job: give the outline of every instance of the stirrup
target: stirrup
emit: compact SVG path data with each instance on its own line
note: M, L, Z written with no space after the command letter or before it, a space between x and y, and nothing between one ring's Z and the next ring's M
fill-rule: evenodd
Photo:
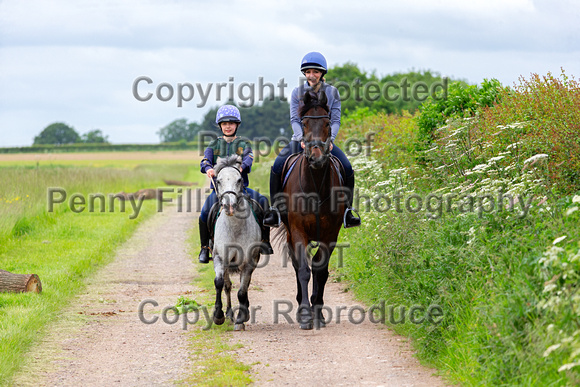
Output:
M281 216L279 211L277 207L271 206L268 211L270 212L264 217L263 225L269 227L279 227L281 223ZM275 214L276 218L276 223L275 225L271 225L266 223L266 219L269 215L273 215L271 214Z
M345 228L347 228L356 227L361 225L361 221L360 216L356 210L350 207L345 210L345 212L343 218L343 224ZM347 224L347 216L350 212L352 216L352 213L357 214L355 218L353 214L353 219L356 221L355 224Z

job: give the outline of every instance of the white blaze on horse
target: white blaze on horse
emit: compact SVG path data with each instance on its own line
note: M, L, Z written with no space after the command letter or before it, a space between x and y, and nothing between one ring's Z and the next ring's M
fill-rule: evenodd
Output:
M216 290L216 298L213 322L220 326L228 316L233 322L234 312L231 307L231 292L232 284L230 278L230 273L240 273L240 288L238 292L239 307L235 324L235 330L245 330L244 323L248 321L250 317L249 309L248 290L252 274L259 262L261 241L261 229L252 211L248 197L244 195L243 179L240 170L242 160L240 156L234 155L224 159L218 159L215 169L216 175L214 186L221 207L221 211L216 222L213 249L213 256L214 268L216 276L214 282ZM223 313L221 295L224 288L226 293L226 314Z

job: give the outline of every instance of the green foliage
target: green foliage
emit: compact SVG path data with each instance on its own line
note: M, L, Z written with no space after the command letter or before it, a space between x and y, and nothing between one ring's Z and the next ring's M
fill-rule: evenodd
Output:
M80 137L78 133L71 127L61 122L56 122L46 127L39 135L34 138L34 145L45 144L49 144L58 145L75 143L80 142Z
M241 107L232 102L227 103L239 107L242 120L238 133L238 135L252 139L262 137L266 137L273 141L280 136L291 137L291 130L289 116L289 103L276 98L271 100L267 98L262 104L249 107ZM221 135L221 133L215 122L215 117L219 106L209 110L205 115L200 125L200 130L216 132Z
M577 134L579 88L575 82L565 78L557 80L549 76L524 80L512 90L499 89L490 82L484 95L453 91L457 98L438 114L446 117L432 132L431 148L418 154L415 147L419 122L436 110L424 110L408 129L404 118L358 113L359 118L345 121L344 136L364 137L365 131L377 131L379 140L370 154L351 158L358 177L355 206L362 210L363 226L342 232L350 247L340 276L349 282L357 295L371 304L384 299L387 305L439 305L445 313L440 324L392 324L395 330L411 337L421 358L443 370L452 381L464 385L577 385L580 381L580 295L578 291L580 230L577 226L580 213L580 184L569 177L574 175ZM410 194L417 194L424 199L422 210L414 213L401 204L401 211L395 210L395 196L401 194L403 203ZM484 198L481 203L494 211L464 211L467 195ZM372 205L375 198L387 196L392 200L390 211L379 211ZM430 194L439 199L441 211L426 211L425 197ZM568 151L568 162L562 163L565 146ZM400 154L396 157L389 157L396 149ZM501 193L505 196L501 204L497 196Z
M81 141L84 143L97 143L101 144L108 143L108 136L104 135L102 131L99 129L89 131L81 136Z
M504 89L499 82L495 78L490 80L484 80L480 86L472 85L468 85L463 82L454 82L449 85L446 98L440 93L434 98L430 96L420 109L422 113L417 117L418 135L417 149L422 150L427 149L433 139L433 133L436 128L444 125L448 119L473 117L478 110L486 106L491 106L498 101L499 94Z
M498 137L493 142L496 146L485 148L485 154L504 150L510 144L519 143L523 153L529 157L538 154L548 154L547 164L550 176L550 183L561 192L572 193L580 188L580 83L574 79L569 79L563 70L558 79L549 73L544 77L533 73L528 81L522 77L513 90L503 90L500 96L501 103L491 109L483 109L482 116L476 123L477 136L489 141L493 137ZM515 128L508 124L521 123L521 128Z
M187 142L191 142L196 140L198 132L201 128L199 124L194 122L188 123L187 119L183 118L175 120L169 124L159 130L157 133L159 135L161 143Z
M372 151L375 158L380 164L395 167L401 167L406 166L413 162L413 145L416 139L416 128L413 116L406 112L399 115L372 112L367 106L356 110L343 119L342 126L349 129L339 131L338 140L349 155L368 154ZM350 145L351 150L344 148Z
M369 73L358 68L356 64L348 62L343 65L330 68L328 73L325 77L328 83L337 87L341 95L343 115L348 116L358 108L367 108L371 111L402 114L405 110L412 113L418 109L429 94L434 93L445 86L446 81L439 74L428 71L410 71L406 73L396 73L379 78L374 71ZM425 85L425 91L417 86L420 84Z

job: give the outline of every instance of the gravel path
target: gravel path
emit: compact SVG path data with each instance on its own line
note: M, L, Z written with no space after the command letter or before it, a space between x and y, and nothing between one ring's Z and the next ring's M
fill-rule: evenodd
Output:
M384 325L372 323L366 314L364 320L359 312L364 308L355 302L339 283L328 282L325 291L325 304L332 312L331 322L323 329L307 331L301 330L296 322L296 285L294 271L290 261L286 265L283 259L278 255L272 257L268 264L256 270L252 280L252 288L249 294L250 307L256 307L254 324L246 324L246 332L234 332L232 342L242 342L245 346L236 352L245 364L252 364L253 377L257 385L272 386L288 385L403 386L443 386L444 382L433 374L434 370L421 366L414 356L406 339L394 334ZM290 304L292 309L288 314L289 323L281 312L290 310ZM325 318L329 319L329 312L325 312ZM274 313L276 303L279 312Z
M86 292L76 298L64 312L60 321L51 327L45 340L31 351L31 360L16 377L14 385L78 386L132 386L170 384L183 378L193 366L187 350L187 335L178 324L172 325L163 323L145 324L139 320L137 311L142 300L155 299L160 306L148 305L144 316L148 319L155 315L150 312L176 303L178 296L193 292L192 278L195 268L187 251L187 232L198 218L196 213L178 213L173 206L158 214L143 223L131 239L118 251L115 261L91 277ZM267 265L255 270L249 295L251 307L256 307L254 323L246 323L246 332L228 332L225 339L245 345L236 352L243 362L252 365L252 376L257 385L300 385L437 386L445 384L431 370L420 365L405 340L379 324L371 323L367 317L360 325L348 322L348 313L358 306L338 283L328 282L325 301L335 314L327 327L320 330L303 331L279 314L277 324L273 311L275 303L283 311L291 307L290 318L295 319L295 278L290 262L285 268L279 255L273 255ZM336 307L340 308L341 323L337 323Z

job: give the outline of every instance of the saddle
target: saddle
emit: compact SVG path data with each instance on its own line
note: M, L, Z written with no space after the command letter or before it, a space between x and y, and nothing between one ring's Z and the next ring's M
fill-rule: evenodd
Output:
M289 156L285 162L283 167L281 176L282 182L282 190L283 190L292 171L296 165L302 153L296 153ZM340 179L341 186L345 186L345 171L343 166L339 159L335 156L331 154L329 159L330 165L337 173Z
M217 220L221 211L221 206L219 202L214 203L209 212L208 217L208 227L210 234L210 238L212 241L214 237L215 227ZM251 206L252 213L259 225L261 225L265 214L265 210L261 206L259 203L248 195L244 195L249 202Z

